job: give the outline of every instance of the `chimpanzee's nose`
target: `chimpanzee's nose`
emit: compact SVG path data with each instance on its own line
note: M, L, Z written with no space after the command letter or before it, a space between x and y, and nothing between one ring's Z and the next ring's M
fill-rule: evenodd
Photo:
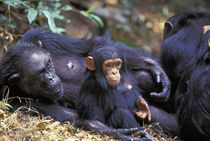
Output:
M52 77L49 79L50 83L54 82L54 77Z
M52 74L51 73L48 77L49 82L52 83L55 81L55 76Z
M117 71L112 71L113 76L114 75L117 74Z

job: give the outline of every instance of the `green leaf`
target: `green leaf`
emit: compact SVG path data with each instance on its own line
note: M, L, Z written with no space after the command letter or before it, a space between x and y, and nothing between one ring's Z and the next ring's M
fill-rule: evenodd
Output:
M36 18L38 12L36 12L38 11L33 8L30 8L28 12L28 13L27 17L30 23L31 24Z
M88 12L87 14L86 11L80 11L80 14L86 17L90 17L89 16Z
M64 16L60 14L62 12L59 10L53 10L55 11L51 11L51 13L52 17L56 19L63 20L64 18Z
M56 27L56 33L61 34L61 33L67 31L65 29L60 27Z
M4 110L8 110L14 107L12 107L12 106L8 104L1 101L0 102L0 108Z
M62 7L61 10L67 11L72 10L72 7L68 5L66 5Z
M88 14L92 13L94 9L92 6L91 8L90 8L85 12Z
M49 28L50 28L52 32L56 32L56 28L55 24L54 19L50 13L48 12L50 11L44 10L43 12L45 16L46 16L48 20Z
M98 23L99 23L100 27L104 27L104 24L101 18L93 14L90 14L90 18L94 20Z
M92 8L92 10L90 10L91 8L88 11L80 11L80 14L92 20L93 23L98 24L100 25L100 27L104 27L104 24L101 18L93 14L88 13L91 11L92 12L93 8ZM88 12L89 11L89 12Z
M54 9L58 9L61 5L60 2L55 2L54 5Z
M43 3L44 2L40 1L39 0L37 9L44 9Z
M3 2L8 5L13 7L16 8L22 5L22 6L26 7L30 7L29 6L27 3L20 0L4 0Z

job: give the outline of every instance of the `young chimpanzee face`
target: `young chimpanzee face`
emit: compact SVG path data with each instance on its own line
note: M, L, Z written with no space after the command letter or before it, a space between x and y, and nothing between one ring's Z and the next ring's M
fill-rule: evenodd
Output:
M122 60L119 58L115 58L117 59L109 59L104 61L103 64L103 69L102 69L104 73L106 79L109 85L112 86L118 84L120 82L121 74L120 76L120 71L122 64Z
M124 63L123 58L116 48L112 46L101 46L103 47L96 48L92 54L93 55L86 58L86 62L87 68L95 73L96 79L100 85L106 89L108 87L106 86L114 87L118 86L122 78L123 67Z

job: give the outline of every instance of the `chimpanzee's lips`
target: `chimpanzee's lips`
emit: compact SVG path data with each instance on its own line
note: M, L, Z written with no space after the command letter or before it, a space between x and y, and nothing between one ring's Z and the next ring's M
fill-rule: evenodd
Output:
M113 78L113 80L112 78L110 82L113 84L117 84L119 82L119 78Z
M110 80L115 81L119 81L119 78L118 77L114 77Z

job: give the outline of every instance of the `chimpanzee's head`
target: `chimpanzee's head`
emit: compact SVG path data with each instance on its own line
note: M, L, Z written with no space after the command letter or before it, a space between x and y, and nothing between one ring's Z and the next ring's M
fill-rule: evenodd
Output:
M95 46L90 54L92 56L87 57L86 60L86 64L88 69L95 72L96 79L100 85L104 88L107 88L107 86L114 87L116 87L122 80L123 82L123 76L125 72L125 60L122 54L118 50L115 43L110 40L109 38L105 37L101 37L98 42Z
M5 55L2 60L0 65L1 79L2 83L8 85L13 88L15 87L19 89L20 91L33 96L38 97L44 97L48 98L53 99L60 97L63 93L63 89L62 84L60 79L55 73L54 67L49 53L42 49L42 48L32 44L26 43L22 43L14 46L10 48L10 49Z

